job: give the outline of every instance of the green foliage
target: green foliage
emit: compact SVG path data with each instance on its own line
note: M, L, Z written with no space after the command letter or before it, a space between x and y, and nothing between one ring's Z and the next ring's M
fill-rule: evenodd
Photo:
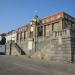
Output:
M37 22L39 23L41 21L39 17L37 15L33 18L36 19Z
M1 42L0 40L0 45L4 45L6 43L6 39L3 35Z
M72 29L75 29L75 24L72 24Z

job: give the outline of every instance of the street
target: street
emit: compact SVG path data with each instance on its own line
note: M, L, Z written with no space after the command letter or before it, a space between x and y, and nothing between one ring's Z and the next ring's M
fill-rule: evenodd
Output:
M75 75L75 64L67 63L66 64L60 63L49 63L45 62L42 60L35 59L35 60L31 58L28 58L24 56L0 56L0 75Z

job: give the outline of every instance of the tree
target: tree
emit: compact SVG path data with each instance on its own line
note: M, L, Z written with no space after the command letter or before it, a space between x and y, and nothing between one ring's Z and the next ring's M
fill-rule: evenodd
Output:
M4 45L6 42L5 34L1 34L2 40L1 38L0 45Z
M72 29L75 29L75 24L72 24Z
M6 43L6 38L4 37L2 37L1 43L2 45Z

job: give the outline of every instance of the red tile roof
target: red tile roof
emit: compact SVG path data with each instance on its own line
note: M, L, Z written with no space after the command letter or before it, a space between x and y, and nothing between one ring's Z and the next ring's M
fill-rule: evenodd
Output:
M66 13L64 12L60 12L51 16L49 16L45 18L42 19L42 22L43 24L49 22L56 20L62 18L60 17L68 19L74 22L75 22L75 18L74 18Z

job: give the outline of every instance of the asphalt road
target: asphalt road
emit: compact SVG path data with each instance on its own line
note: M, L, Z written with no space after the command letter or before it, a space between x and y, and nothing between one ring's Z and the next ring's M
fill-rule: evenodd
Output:
M21 56L0 56L0 75L75 75L75 64L68 64L58 63L54 63L50 62L52 63L47 63L43 61L37 59L33 60L35 59L30 59L24 56L19 57Z

